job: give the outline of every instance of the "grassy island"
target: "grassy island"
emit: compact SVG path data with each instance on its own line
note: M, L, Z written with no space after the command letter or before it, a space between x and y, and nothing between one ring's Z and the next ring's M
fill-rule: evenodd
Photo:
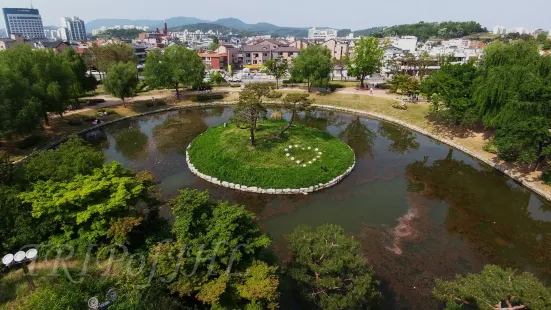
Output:
M283 121L270 120L259 123L256 135L256 146L251 146L249 142L249 130L239 128L234 124L217 126L208 130L194 140L188 151L191 163L201 172L219 180L247 186L282 189L289 188L304 188L328 182L345 172L354 162L354 152L345 143L325 132L300 125L295 125L289 129L284 137L278 137L279 130L287 124Z

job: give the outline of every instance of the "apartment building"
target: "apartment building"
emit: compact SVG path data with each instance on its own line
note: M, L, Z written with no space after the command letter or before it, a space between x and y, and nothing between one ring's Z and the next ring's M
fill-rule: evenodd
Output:
M345 58L350 57L351 50L350 48L350 44L347 42L338 41L334 39L332 39L323 43L322 45L326 47L330 50L332 58L335 59L340 60Z
M326 28L322 29L318 29L314 27L314 28L309 29L308 35L308 39L313 40L325 40L336 39L337 37L338 30L334 29Z
M87 39L86 30L84 21L76 17L61 17L61 27L59 30L60 35L62 40L67 41L83 41Z
M26 38L43 38L45 37L43 24L39 10L35 9L17 8L3 8L3 14L7 35L9 38L13 34L18 34Z
M199 53L199 56L205 65L207 69L216 70L227 70L228 64L228 55L226 54L210 53L211 52L207 53Z
M272 54L273 59L278 59L287 60L290 64L292 60L293 59L297 57L298 57L300 50L297 48L293 46L284 46L276 48L272 51L273 55Z

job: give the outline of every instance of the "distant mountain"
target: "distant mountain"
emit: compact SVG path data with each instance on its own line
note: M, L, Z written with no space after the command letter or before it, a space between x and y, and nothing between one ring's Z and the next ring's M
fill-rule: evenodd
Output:
M239 19L235 18L222 18L224 19L219 19L210 23L221 25L229 28L245 30L248 28L249 24L244 23L244 22Z
M90 32L94 29L98 29L102 27L102 26L111 27L118 25L122 27L122 26L127 25L133 25L142 27L145 26L152 28L162 28L164 24L165 20L142 20L120 19L98 19L90 21L86 25L87 31ZM168 26L178 26L191 24L204 23L209 22L193 17L173 17L166 20Z

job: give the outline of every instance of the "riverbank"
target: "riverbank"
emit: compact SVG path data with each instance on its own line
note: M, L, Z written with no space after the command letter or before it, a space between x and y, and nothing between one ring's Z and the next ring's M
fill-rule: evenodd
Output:
M329 108L346 109L350 112L378 118L401 125L440 141L458 149L474 157L503 172L545 198L551 201L551 188L540 180L541 171L532 171L528 165L519 165L515 163L507 163L501 160L494 154L487 152L483 149L485 144L491 140L493 132L477 128L467 128L459 126L451 126L442 124L432 119L429 110L429 105L425 103L408 104L408 110L401 110L392 108L392 95L376 93L372 95L366 92L355 93L351 90L345 89L331 94L312 94L311 97L319 107ZM93 126L92 124L84 124L80 126L68 126L67 123L70 118L97 114L93 106L91 110L80 113L76 113L67 117L54 120L49 130L52 138L50 142L63 136L71 134ZM120 105L108 108L113 114L109 116L108 121L120 118L158 110L167 107L147 107L143 104L137 103L124 107ZM231 89L222 102L227 103L234 103L238 98L239 89ZM186 100L169 105L177 107L193 106L199 104ZM16 159L27 155L26 154L11 154ZM284 92L302 90L283 89ZM152 98L148 96L142 99ZM225 89L220 91L229 91Z

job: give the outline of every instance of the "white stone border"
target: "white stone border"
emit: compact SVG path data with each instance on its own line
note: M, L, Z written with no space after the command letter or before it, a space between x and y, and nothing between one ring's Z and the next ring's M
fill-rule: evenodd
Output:
M305 195L331 187L338 183L351 173L355 166L356 162L354 151L347 145L352 152L354 160L353 164L342 174L336 177L330 181L324 184L321 183L317 185L306 188L300 188L292 189L288 188L284 189L274 189L272 188L268 189L252 186L247 186L220 180L214 177L202 173L190 162L189 155L189 149L195 140L200 137L204 133L202 133L193 140L188 146L186 150L186 162L191 172L198 177L213 184L224 187L241 191L263 194L283 195L294 194L303 194Z

